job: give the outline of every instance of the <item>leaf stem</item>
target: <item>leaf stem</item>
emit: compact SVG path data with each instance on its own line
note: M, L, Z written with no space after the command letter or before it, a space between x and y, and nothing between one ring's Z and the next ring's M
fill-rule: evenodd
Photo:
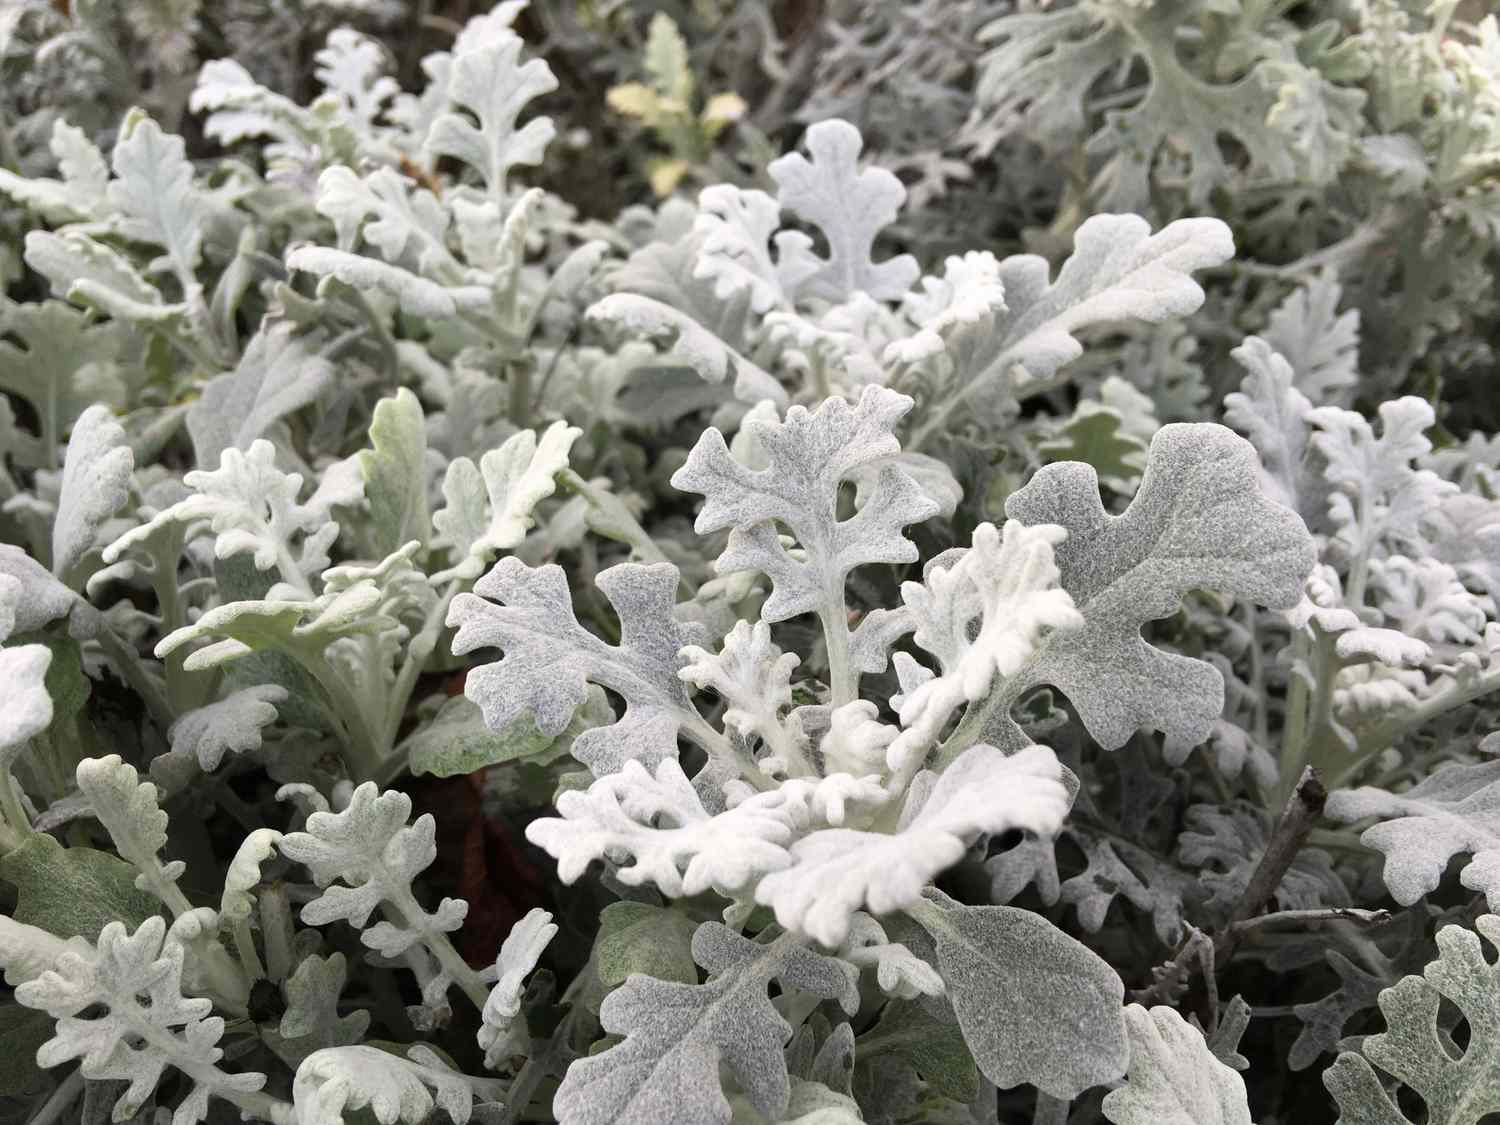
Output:
M453 579L430 609L419 632L408 644L406 654L393 686L384 721L385 735L377 754L382 760L389 756L395 744L398 732L417 679L435 649L445 624L448 607L463 585L462 580Z

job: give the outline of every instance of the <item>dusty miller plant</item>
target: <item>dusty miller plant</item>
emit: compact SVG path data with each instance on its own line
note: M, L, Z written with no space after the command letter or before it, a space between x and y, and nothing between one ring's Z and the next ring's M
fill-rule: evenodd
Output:
M505 1122L1246 1125L1253 1119L1475 1125L1500 1111L1500 782L1494 694L1500 682L1500 447L1442 382L1474 386L1491 246L1500 30L1462 5L1177 3L829 5L802 23L766 4L494 6L459 25L428 15L404 43L399 3L3 5L5 293L0 304L0 1004L0 1107L17 1121ZM611 163L637 198L608 216L582 170Z

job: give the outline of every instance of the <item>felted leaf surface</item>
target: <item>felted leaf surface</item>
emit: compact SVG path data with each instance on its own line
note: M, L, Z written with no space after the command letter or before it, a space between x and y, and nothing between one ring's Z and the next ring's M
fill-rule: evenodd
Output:
M689 985L634 975L605 999L600 1011L604 1031L625 1036L622 1042L598 1054L574 1061L553 1101L561 1125L728 1125L732 1111L719 1082L720 1066L725 1067L757 1112L778 1121L788 1105L790 1088L783 1048L791 1029L769 1000L766 989L771 979L821 998L838 998L848 1010L858 1005L851 980L837 960L819 956L784 938L768 945L757 944L714 922L702 924L693 940L693 956L710 974L705 985Z
M698 640L697 632L673 619L678 573L670 564L623 564L599 573L596 583L615 610L621 624L621 643L612 646L581 627L574 613L565 572L553 563L534 569L508 556L475 584L475 594L458 594L448 612L448 625L457 627L452 649L457 655L484 647L499 647L504 654L499 661L469 671L464 693L480 707L491 730L501 730L528 714L544 734L560 735L586 697L589 682L619 693L626 700L626 712L617 722L583 732L574 742L573 753L600 777L618 770L631 759L653 766L675 755L678 729L702 723L678 677L681 648Z
M775 909L778 922L789 930L808 934L833 948L843 943L854 911L863 908L879 916L919 903L924 887L963 856L968 842L980 833L999 834L1016 827L1046 835L1060 827L1070 802L1055 755L1047 747L1029 747L1009 756L991 746L979 745L967 749L938 778L920 808L894 835L834 827L812 832L791 846L792 864L761 879L756 890L756 900Z
M1348 824L1371 816L1382 821L1362 832L1361 842L1385 854L1384 881L1398 904L1409 905L1437 888L1452 857L1463 852L1473 853L1461 876L1463 886L1485 894L1491 907L1500 909L1500 761L1486 761L1475 764L1447 764L1405 792L1393 793L1375 786L1336 791L1329 796L1325 815Z
M898 653L896 660L902 675L903 694L893 700L905 730L888 748L887 761L896 770L931 747L956 707L984 699L997 681L1016 675L1049 632L1077 628L1084 623L1069 594L1058 586L1060 577L1053 550L1066 533L1055 525L1026 526L1009 520L1001 531L988 522L975 528L970 550L949 553L926 568L923 583L903 582L901 592L914 642L939 660L939 675Z
M382 1125L419 1125L440 1107L459 1125L469 1121L475 1094L462 1076L447 1069L432 1050L419 1046L411 1049L409 1060L367 1044L324 1048L306 1057L298 1068L293 1084L293 1099L297 1114L297 1125L343 1125L352 1113L368 1107Z
M558 859L559 876L565 884L575 882L592 862L609 854L619 866L615 876L628 885L653 884L668 897L692 896L712 888L727 895L750 885L756 878L792 862L785 848L793 834L788 788L756 795L716 815L710 814L674 756L660 760L653 775L637 760L627 760L619 771L599 776L587 791L567 791L557 798L558 818L540 818L527 825L526 837Z
M1288 360L1294 373L1297 388L1309 398L1320 403L1337 402L1340 393L1354 386L1359 378L1357 367L1360 330L1360 311L1355 307L1339 313L1343 290L1334 271L1325 269L1294 290L1271 314L1263 334L1269 346Z
M1054 550L1063 586L1084 618L1081 629L1054 633L1016 678L1029 685L1051 683L1066 693L1093 737L1105 747L1119 747L1142 725L1162 730L1173 744L1189 748L1206 738L1223 706L1223 679L1210 664L1153 647L1140 635L1143 623L1176 613L1182 597L1192 590L1219 591L1278 609L1295 606L1315 560L1311 537L1298 517L1260 493L1258 460L1248 442L1213 424L1171 424L1157 431L1139 491L1122 516L1111 516L1103 510L1093 469L1077 463L1046 466L1006 502L1007 515L1028 524L1059 523L1069 534Z
M36 631L52 621L69 614L79 603L79 597L59 582L29 554L10 544L0 544L0 579L10 578L17 586L0 580L0 603L10 607L6 620L5 636Z
M446 505L433 516L433 526L452 551L455 566L433 577L433 582L477 578L496 553L516 547L533 525L536 506L555 492L555 476L568 466L568 451L582 431L561 421L552 424L539 438L530 430L515 433L498 448L485 453L477 466L467 457L456 457L450 464L442 487Z
M521 716L499 731L492 731L486 724L480 708L466 697L460 696L447 701L431 721L419 727L401 744L412 774L448 777L471 773L491 765L542 756L553 757L549 752L568 734L553 736L542 733L529 716ZM576 715L570 728L584 729Z
M550 119L542 116L517 129L517 119L528 102L557 88L557 82L546 62L537 58L519 64L523 41L514 34L455 56L449 73L448 96L455 107L474 115L477 127L463 113L449 112L434 120L425 145L428 154L452 156L478 171L496 199L503 195L509 170L517 164L538 165L555 130Z
M1105 961L1037 914L1013 908L959 906L943 899L913 915L934 939L938 965L968 1045L984 1076L1004 1090L1027 1081L1054 1097L1069 1100L1088 1087L1117 1079L1126 1068L1129 1050L1121 1010L1123 983Z
M6 707L0 711L0 762L7 765L32 737L45 731L53 720L54 708L46 680L53 654L45 645L27 644L0 648L0 682L5 685L8 698ZM9 574L0 572L0 641L7 639L15 629L23 589L22 582Z
M485 1054L486 1066L496 1067L512 1023L520 1012L525 978L534 969L539 958L558 931L550 913L539 908L533 908L513 926L503 942L495 963L496 981L483 1006L478 1041Z
M460 927L468 907L462 899L444 898L432 913L418 906L410 884L436 858L435 821L431 814L424 814L408 827L412 799L400 792L380 792L373 782L365 782L355 789L346 808L339 812L321 811L308 816L305 831L286 834L279 845L283 855L306 866L323 893L302 907L301 918L310 925L323 925L338 919L362 930L361 941L389 957L400 954L428 933L448 933ZM395 905L404 924L385 920L365 930L370 915L383 901Z
M1351 558L1366 555L1378 544L1420 555L1426 546L1424 521L1443 499L1457 491L1457 486L1414 464L1433 448L1424 432L1437 420L1432 406L1421 397L1405 396L1379 405L1380 435L1363 414L1333 406L1318 406L1307 415L1319 431L1310 439L1324 459L1323 475L1334 488L1328 498L1328 514L1336 526L1335 540Z
M360 1009L340 1017L337 1011L338 1001L346 979L346 961L343 954L336 952L327 957L311 955L303 959L285 985L287 1008L278 1025L279 1034L287 1039L338 1037L353 1041L359 1038L370 1019L370 1013ZM345 1045L325 1042L319 1045Z
M840 302L859 291L880 300L901 297L921 273L914 259L904 254L877 264L872 259L873 244L880 230L894 220L907 193L897 176L880 168L859 169L857 161L863 142L857 128L836 118L810 125L804 137L810 158L792 152L771 162L766 171L779 187L778 198L782 208L821 229L828 245L828 259L818 259L805 244L800 249L797 285L798 295ZM790 247L783 241L783 256Z
M826 400L814 413L793 405L781 424L749 419L746 424L765 452L768 467L755 471L733 457L717 428L706 429L681 468L671 478L674 487L706 497L694 526L699 535L731 527L727 548L715 564L719 574L756 569L771 577L774 591L762 609L762 621L773 623L807 611L844 614L844 580L855 567L874 562L899 563L916 561L917 549L903 534L904 527L935 515L938 509L909 476L891 464L885 464L863 507L851 519L838 520L839 485L865 466L893 457L901 450L892 429L913 403L906 396L875 386L866 388L855 408L839 397ZM777 523L785 524L807 555L804 562L794 559L780 542Z
M91 809L108 831L119 855L139 871L136 884L141 890L150 892L170 905L177 906L182 903L182 892L174 885L186 867L181 860L162 863L158 853L166 846L168 816L159 806L156 785L140 781L136 770L117 755L112 754L101 758L86 759L77 766L75 773L80 792L88 799Z
M1268 497L1301 512L1301 503L1310 491L1305 478L1304 458L1309 440L1311 404L1294 383L1294 372L1288 362L1261 337L1251 336L1230 353L1246 371L1240 390L1225 396L1224 422L1245 434L1260 455L1263 486Z
M153 915L131 934L119 920L105 925L94 950L64 952L50 970L16 988L16 999L29 1007L45 1010L57 1019L54 1036L37 1052L38 1063L52 1067L79 1057L85 1078L126 1080L130 1084L114 1107L121 1120L131 1117L152 1094L169 1063L190 1069L197 1083L177 1112L184 1123L202 1120L210 1093L258 1091L266 1076L251 1071L230 1075L216 1069L222 1053L216 1045L224 1030L224 1020L211 1014L212 1002L205 998L186 998L182 993L184 946L168 937L165 919Z
M1161 1005L1148 1010L1136 1003L1125 1007L1125 1020L1130 1042L1130 1059L1125 1085L1105 1095L1103 1113L1116 1125L1252 1125L1243 1080L1238 1074L1213 1056L1202 1033L1187 1023L1174 1009Z
M122 428L115 422L108 407L98 403L84 411L75 422L68 445L52 538L52 569L54 574L64 579L92 548L100 527L127 502L134 458Z
M163 132L154 120L138 112L126 117L110 160L115 176L108 188L108 197L118 213L115 223L126 238L163 247L167 264L187 292L199 288L194 276L211 213L209 198L195 186L192 164L186 159L183 139Z
M426 543L432 526L427 497L426 432L422 407L413 392L401 387L394 397L382 399L374 408L369 434L372 447L357 454L375 538L376 553L382 557L413 540Z
M34 832L20 846L0 857L0 878L16 887L18 900L12 915L16 921L37 926L61 937L82 936L93 942L108 922L121 919L133 927L157 913L161 905L154 896L135 888L136 869L107 852L79 846L64 848L52 836Z
M225 448L247 449L254 440L263 436L274 422L314 402L335 379L335 367L313 351L288 322L263 327L252 337L234 370L218 375L207 383L187 413L187 428L193 442L197 466L218 465Z
M102 154L83 130L71 125L62 116L54 120L48 146L58 163L61 179L19 175L10 169L0 170L0 190L25 207L34 209L51 223L62 223L93 218L103 203L109 178L109 169Z
M1147 222L1137 215L1094 215L1080 225L1074 237L1074 251L1051 281L1048 261L1034 254L1013 255L1000 262L998 279L1005 293L1005 307L993 313L992 325L962 358L957 370L957 382L924 406L922 433L961 412L971 399L1013 384L1018 389L1049 381L1060 368L1078 358L1084 349L1074 333L1089 325L1134 319L1154 324L1195 311L1204 301L1204 290L1192 279L1192 271L1219 265L1233 257L1234 245L1228 226L1213 218L1178 219L1153 235Z
M241 689L223 699L182 714L173 724L169 732L172 754L192 757L204 771L216 769L226 753L244 753L261 748L263 729L277 720L276 705L286 701L289 694L285 688L274 684L262 684Z
M783 653L771 640L769 626L762 621L753 626L742 620L725 636L718 654L696 646L686 646L681 654L687 663L678 676L701 689L710 688L726 703L723 719L726 729L732 728L745 737L759 736L768 751L785 762L789 746L797 736L783 724L783 713L793 704L790 678L800 659L795 654Z
M1390 1098L1373 1067L1377 1066L1404 1084L1426 1104L1425 1125L1478 1125L1500 1110L1500 968L1488 961L1480 937L1500 950L1500 917L1489 915L1476 919L1476 933L1455 925L1446 926L1435 936L1440 954L1419 976L1408 976L1380 994L1379 1002L1388 1030L1365 1038L1359 1052L1344 1051L1324 1074L1324 1083L1340 1105L1340 1125L1408 1125L1409 1117ZM1439 1006L1446 999L1468 1020L1469 1041L1456 1058L1439 1029Z
M106 561L112 561L128 548L151 537L166 524L207 520L215 536L215 557L225 559L243 552L251 553L257 570L277 568L285 581L305 591L309 576L321 572L329 563L327 549L338 534L338 525L329 520L327 508L313 502L298 502L303 478L299 473L284 473L275 466L276 449L267 439L256 439L245 452L233 447L225 448L218 469L191 471L182 479L195 493L158 513L151 521L123 535L106 549Z

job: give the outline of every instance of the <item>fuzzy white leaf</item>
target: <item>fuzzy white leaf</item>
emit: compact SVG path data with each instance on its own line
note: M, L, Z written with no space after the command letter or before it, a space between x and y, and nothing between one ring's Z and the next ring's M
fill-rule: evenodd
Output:
M261 882L261 866L274 855L283 838L283 834L275 829L262 828L250 832L237 850L228 867L221 896L220 916L233 924L248 919L254 908L253 890Z
M1053 751L1033 745L1010 757L991 746L978 745L965 750L940 777L920 809L893 835L839 828L816 831L792 844L790 865L761 879L756 889L756 901L774 908L779 924L836 948L844 941L854 911L864 908L877 915L904 909L920 901L924 888L941 872L961 859L969 841L980 833L997 834L1016 827L1047 835L1059 828L1071 802Z
M937 658L942 672L900 697L899 714L905 730L889 747L888 761L892 769L902 770L913 756L929 750L956 707L986 698L996 679L1015 675L1049 633L1077 629L1084 623L1069 594L1062 589L1052 549L1067 537L1066 530L1055 525L1024 526L1013 519L1000 531L987 522L974 529L973 546L949 566L930 566L923 583L907 582L902 584L902 596L914 623L913 641Z
M136 770L116 755L80 761L75 772L79 790L89 801L91 809L108 831L120 856L139 870L135 886L156 896L172 907L186 908L186 901L175 883L185 869L183 861L162 862L158 853L166 845L168 816L159 806L156 785L139 780Z
M511 1027L521 1008L525 978L534 968L547 946L558 931L550 913L539 908L533 908L513 926L503 942L495 963L496 980L483 1006L478 1037L479 1046L485 1051L485 1065L493 1069L497 1066Z
M1054 551L1062 582L1085 621L1080 629L1052 634L1034 659L1006 685L1009 692L1031 684L1052 683L1064 691L1094 738L1107 747L1121 746L1141 724L1164 730L1177 753L1204 740L1223 709L1223 679L1212 665L1150 646L1140 634L1142 623L1173 614L1189 590L1216 590L1275 608L1295 606L1315 560L1312 540L1298 516L1260 494L1258 460L1249 444L1220 426L1172 424L1157 431L1138 493L1123 515L1111 516L1103 508L1094 470L1077 462L1046 466L1006 502L1007 515L1030 525L1049 523L1066 527L1068 536ZM991 735L1009 745L1016 733L1008 727Z
M68 445L52 539L53 574L65 577L93 547L100 527L126 503L135 460L122 428L115 422L108 407L96 404L79 416Z
M450 932L460 927L468 909L464 900L445 898L433 913L422 909L413 895L411 883L436 858L435 820L426 813L409 826L405 823L411 811L411 799L398 791L381 793L371 781L356 787L346 808L340 812L316 812L308 817L305 831L287 834L279 844L283 856L306 865L323 893L303 907L300 917L309 925L323 925L341 919L362 930L361 941L389 957L398 955L427 935ZM370 915L382 902L394 904L405 926L386 921L364 930Z
M1361 843L1385 854L1384 880L1395 900L1408 906L1437 888L1453 856L1461 852L1473 853L1462 874L1462 885L1486 895L1492 909L1500 907L1500 760L1469 765L1455 764L1444 766L1408 790L1396 794L1373 786L1333 792L1329 797L1326 812L1330 819L1349 823L1376 816L1380 822L1362 832Z
M921 272L913 258L904 254L877 264L871 257L877 234L895 219L907 193L897 176L881 168L860 169L856 161L864 144L857 128L836 118L809 126L804 138L811 159L794 152L771 162L766 171L777 184L779 206L822 231L830 253L827 259L817 258L804 236L799 245L782 240L783 272L791 250L798 250L789 278L796 295L838 302L859 291L877 299L895 299L906 293Z
M208 382L187 413L187 425L199 466L217 464L226 448L247 449L254 440L263 436L275 421L312 403L330 386L336 373L333 365L312 351L289 323L271 324L260 329L249 342L235 370L221 374Z
M62 179L22 176L8 169L0 170L0 190L22 206L33 209L50 222L61 223L97 218L106 208L105 199L110 172L103 156L83 130L71 125L60 115L53 122L49 146L62 174Z
M693 957L709 973L706 984L692 985L633 975L605 999L599 1014L605 1031L625 1037L611 1049L574 1061L556 1095L553 1108L562 1125L729 1125L732 1111L719 1082L720 1065L727 1069L756 1110L773 1120L783 1120L791 1093L783 1047L791 1029L767 998L767 984L779 980L784 996L805 992L819 998L838 998L848 1012L859 1005L848 965L836 959L820 956L784 938L767 945L757 944L712 921L700 926L693 940Z
M568 467L568 452L582 431L558 420L538 438L533 430L514 434L499 448L485 453L477 466L466 457L455 458L449 465L442 489L447 505L433 516L433 526L450 548L455 566L432 577L435 584L455 578L467 580L477 578L498 552L512 549L520 544L535 521L535 508L555 491L557 474Z
M1310 439L1325 460L1324 475L1333 488L1328 500L1328 513L1337 528L1334 539L1351 558L1367 555L1379 544L1422 554L1427 543L1422 525L1428 513L1439 506L1444 497L1457 491L1457 486L1438 477L1432 470L1414 468L1412 463L1432 449L1423 432L1436 422L1432 406L1420 397L1408 396L1380 404L1381 434L1377 437L1368 419L1356 412L1328 406L1316 408L1308 415L1319 431Z
M463 1077L439 1065L436 1056L426 1051L427 1062L405 1059L376 1047L355 1045L321 1049L308 1056L298 1068L293 1084L293 1099L297 1114L297 1125L344 1125L348 1114L367 1108L381 1125L419 1125L439 1107L458 1125L464 1125L472 1114L473 1092ZM421 1048L412 1048L416 1056Z
M182 996L183 946L171 940L162 917L151 917L131 935L120 921L105 925L94 950L64 952L52 968L15 989L19 1002L46 1011L57 1019L55 1035L38 1050L38 1064L51 1067L78 1058L85 1078L126 1080L129 1085L116 1104L114 1114L125 1120L146 1102L170 1064L188 1072L198 1084L176 1116L177 1125L200 1121L209 1095L257 1091L265 1083L265 1075L253 1072L228 1075L216 1067L223 1053L216 1045L224 1030L224 1020L211 1014L212 1001L205 999Z
M1130 1058L1125 1085L1106 1094L1103 1105L1105 1116L1118 1125L1252 1125L1243 1078L1213 1055L1202 1032L1187 1023L1174 1009L1161 1005L1148 1010L1137 1003L1125 1007L1125 1021L1130 1040Z
M276 684L260 684L241 689L221 700L184 713L172 725L169 734L172 754L193 758L201 769L208 771L216 769L226 753L245 753L261 748L263 729L277 720L276 705L287 701L288 691Z
M679 574L670 564L623 564L601 572L595 583L614 608L621 625L620 644L611 646L583 628L575 616L565 572L553 563L533 570L515 557L506 557L475 585L474 593L455 597L446 620L458 629L451 646L455 655L486 647L499 647L504 654L498 662L469 670L464 693L481 707L490 729L500 731L527 714L545 735L560 735L587 697L589 682L619 693L627 701L624 715L616 722L585 731L574 741L572 753L600 776L616 771L634 758L651 767L676 755L677 732L718 745L718 737L693 708L678 674L681 648L702 639L700 631L677 622L673 615Z
M793 405L783 423L749 423L769 460L766 469L752 471L732 456L719 430L707 429L672 479L673 486L706 497L694 526L699 535L732 527L727 546L715 565L719 574L755 569L771 577L774 590L762 609L762 620L773 623L804 612L844 615L844 581L854 568L873 562L899 563L916 561L917 549L902 533L905 526L932 517L939 509L903 471L888 463L881 465L880 476L863 507L849 520L836 518L840 485L865 466L894 457L900 449L892 428L913 404L906 396L878 387L867 387L855 408L840 398L828 399L814 413ZM778 524L787 526L805 553L805 560L794 559L780 541Z
M653 884L668 897L691 896L712 888L727 895L750 885L762 875L792 862L786 848L794 834L779 793L762 794L718 815L709 814L675 758L663 758L652 775L638 760L627 760L620 771L598 778L586 792L567 791L558 798L559 818L540 818L527 825L526 837L558 860L559 879L571 885L597 859L610 857L621 864L616 876L629 885Z
M759 737L769 754L777 756L784 766L788 756L796 751L797 732L788 728L782 713L792 705L791 674L801 660L794 654L782 652L771 640L769 626L762 621L754 626L741 620L724 639L721 651L717 655L697 646L685 646L679 655L688 663L678 671L679 678L701 689L711 689L725 701L724 724L744 737Z
M523 43L519 37L512 35L455 55L449 73L447 95L455 107L474 116L477 126L459 112L448 112L434 120L424 148L430 156L452 156L478 171L495 199L503 196L510 168L520 164L539 165L555 130L550 119L542 116L517 129L517 119L528 102L557 88L557 82L546 62L538 58L519 64Z
M1357 368L1360 325L1360 312L1356 307L1339 314L1343 289L1334 270L1325 269L1291 292L1271 314L1263 334L1272 349L1286 358L1294 371L1297 389L1314 401L1325 403L1340 401L1339 396L1356 385L1359 377Z
M275 465L276 448L265 439L256 439L246 451L226 447L218 470L193 470L182 479L196 493L161 512L148 523L125 534L105 549L105 562L111 562L135 544L146 540L165 524L207 520L215 536L215 555L221 559L249 551L258 570L278 568L284 581L306 590L308 578L328 566L327 550L338 533L338 525L328 520L326 511L296 500L302 484L301 474L281 472Z
M0 712L0 763L8 767L15 754L34 736L46 730L53 718L53 704L44 682L52 657L51 650L43 645L33 644L0 648L0 683L5 685L7 704ZM14 633L24 588L20 580L0 571L0 643Z
M166 261L188 294L202 292L195 275L211 214L210 198L195 185L192 165L186 158L183 139L164 133L154 120L137 111L125 118L110 160L116 177L107 188L110 201L118 213L114 221L126 239L161 246L166 252Z
M1246 371L1240 390L1225 396L1224 422L1242 432L1256 448L1261 460L1263 486L1268 496L1295 510L1300 510L1300 504L1309 489L1305 480L1304 458L1309 441L1311 404L1296 386L1291 365L1262 338L1251 336L1230 353Z

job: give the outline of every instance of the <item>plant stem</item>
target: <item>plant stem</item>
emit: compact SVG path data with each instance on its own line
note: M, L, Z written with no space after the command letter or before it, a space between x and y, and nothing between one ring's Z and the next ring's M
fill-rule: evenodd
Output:
M73 1105L83 1092L83 1077L81 1068L75 1068L59 1085L36 1114L30 1118L29 1125L50 1125L66 1119L65 1114Z
M1389 911L1382 909L1373 910L1343 907L1286 910L1260 915L1237 922L1232 927L1240 939L1259 930L1287 926L1301 926L1336 921L1349 922L1364 926L1373 926L1389 921L1392 916Z
M0 816L8 828L13 829L21 842L32 830L31 821L25 810L16 780L8 767L0 767Z
M1196 963L1204 968L1206 977L1228 962L1245 934L1283 919L1299 916L1302 921L1330 921L1328 911L1290 911L1261 917L1262 909L1271 901L1282 880L1306 842L1326 803L1327 792L1315 770L1305 767L1281 814L1263 852L1226 924L1213 939L1193 928L1169 960L1152 970L1152 983L1130 994L1130 1001L1148 1006L1157 1002L1175 1002L1190 981Z
M408 645L406 654L393 687L385 718L385 737L378 751L382 759L388 756L394 744L416 681L436 647L445 624L448 607L463 585L461 580L453 579L430 609L419 632Z

